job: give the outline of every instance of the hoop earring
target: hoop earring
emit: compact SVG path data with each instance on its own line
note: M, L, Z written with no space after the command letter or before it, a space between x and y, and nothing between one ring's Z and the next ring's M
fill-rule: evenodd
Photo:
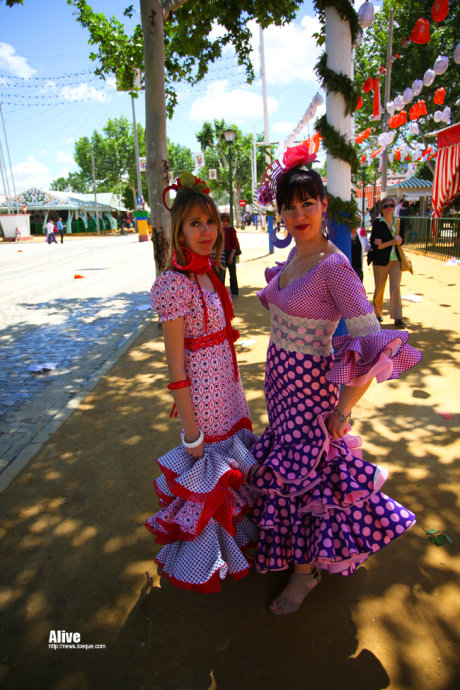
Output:
M288 236L282 239L278 239L276 234L276 230L274 227L269 233L269 237L272 244L277 248L283 248L287 247L291 243L292 237L288 232Z
M193 262L193 256L192 252L185 246L181 248L185 256L186 265L179 264L176 258L177 250L174 251L171 258L171 262L175 268L184 271L190 270L190 268Z
M329 233L326 214L323 214L322 219L321 232L323 236L325 239L329 239Z

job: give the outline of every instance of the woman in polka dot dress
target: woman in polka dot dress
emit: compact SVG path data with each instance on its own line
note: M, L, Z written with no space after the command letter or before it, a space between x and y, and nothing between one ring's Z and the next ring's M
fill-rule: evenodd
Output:
M362 285L345 256L328 240L325 219L327 200L321 179L317 173L297 166L288 170L279 178L276 190L277 205L287 230L296 242L286 262L266 271L267 286L258 294L262 304L271 312L271 334L267 357L265 390L270 424L252 450L261 466L252 474L251 483L258 493L258 499L250 515L260 528L256 567L259 572L284 570L293 565L293 571L285 589L269 606L273 614L282 615L295 611L320 579L320 570L348 575L370 555L401 534L415 522L415 516L380 490L386 479L387 471L364 460L360 451L360 438L349 436L351 411L375 377L378 382L397 376L421 360L421 354L407 343L408 332L382 330L367 299ZM344 318L350 335L332 338L340 317Z
M229 574L238 580L248 572L250 564L243 551L257 540L257 529L246 516L254 494L246 482L247 475L256 462L249 449L258 438L253 434L249 412L239 375L233 342L237 333L231 329L232 308L229 296L213 269L209 257L215 248L217 266L223 245L223 231L218 211L213 202L201 188L204 184L192 176L182 175L171 211L171 245L173 253L171 268L160 275L152 286L151 301L162 323L170 380L168 387L172 392L183 427L181 444L157 460L163 474L154 482L162 508L146 521L146 526L156 537L156 542L164 545L155 560L163 569L163 575L179 587L204 592L218 592L222 580Z

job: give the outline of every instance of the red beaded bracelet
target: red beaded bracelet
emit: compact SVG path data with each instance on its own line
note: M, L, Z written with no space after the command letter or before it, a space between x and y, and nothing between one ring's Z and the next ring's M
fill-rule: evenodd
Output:
M167 386L169 390L177 390L177 389L189 387L191 385L189 379L179 381L170 383Z

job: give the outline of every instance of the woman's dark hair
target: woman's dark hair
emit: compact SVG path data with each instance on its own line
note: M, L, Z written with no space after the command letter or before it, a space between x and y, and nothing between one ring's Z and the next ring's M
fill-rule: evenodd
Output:
M322 200L326 197L326 192L321 177L316 171L303 168L300 166L295 166L281 175L277 183L276 202L279 213L283 205L290 204L295 197L302 199L306 194L311 197L317 199L318 197Z

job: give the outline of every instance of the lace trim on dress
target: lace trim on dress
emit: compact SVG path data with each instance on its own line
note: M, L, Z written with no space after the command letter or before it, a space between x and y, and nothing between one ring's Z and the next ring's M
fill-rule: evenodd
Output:
M325 319L310 319L288 315L275 305L270 302L271 322L271 341L280 348L289 351L293 351L314 356L327 357L333 352L332 343L332 336L338 322Z
M365 337L382 329L375 314L376 313L372 311L368 313L345 319L346 326L351 337Z

